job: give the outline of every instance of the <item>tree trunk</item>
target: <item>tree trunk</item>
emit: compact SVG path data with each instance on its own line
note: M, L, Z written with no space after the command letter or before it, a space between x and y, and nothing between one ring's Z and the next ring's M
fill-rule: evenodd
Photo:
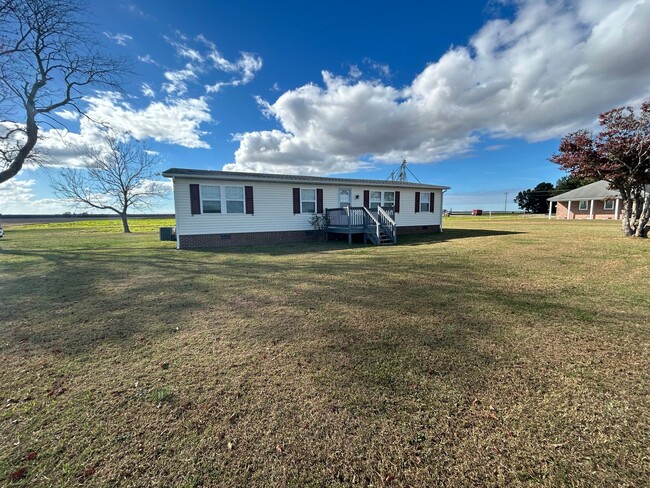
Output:
M27 158L35 146L38 139L38 126L36 122L36 110L32 102L28 102L26 105L26 109L27 115L25 128L27 137L25 142L7 168L0 172L0 183L7 181L17 175L22 168Z
M631 218L632 212L632 204L631 199L628 197L623 199L622 225L622 231L625 237L629 237L634 235L634 230L632 226Z
M128 222L126 212L124 212L120 214L120 216L122 221L123 229L124 233L131 233Z
M648 229L647 225L650 218L650 191L646 191L645 197L643 200L643 204L642 208L635 233L635 237L647 237L648 233Z

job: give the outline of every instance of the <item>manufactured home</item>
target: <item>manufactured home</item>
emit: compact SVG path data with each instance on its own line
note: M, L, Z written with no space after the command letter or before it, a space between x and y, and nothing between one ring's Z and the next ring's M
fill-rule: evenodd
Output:
M401 181L358 179L198 170L172 168L162 173L173 181L176 222L176 242L179 249L204 248L297 242L316 239L317 232L312 222L315 215L321 217L328 235L344 235L351 243L354 238L379 245L396 243L398 235L441 232L443 194L449 187Z

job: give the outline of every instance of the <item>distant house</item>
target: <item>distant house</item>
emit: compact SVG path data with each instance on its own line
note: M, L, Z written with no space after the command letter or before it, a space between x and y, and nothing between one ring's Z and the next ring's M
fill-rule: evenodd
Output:
M550 220L554 203L556 203L556 219L612 219L617 220L620 218L621 204L621 198L618 191L609 189L609 183L603 180L601 180L547 199L550 203L549 208L549 218Z
M177 247L181 249L296 242L315 239L315 232L310 220L315 215L324 216L329 223L326 231L330 234L344 234L351 242L354 235L376 244L395 243L398 235L440 232L442 228L442 199L446 186L384 180L375 180L197 170L172 168L162 173L173 180Z

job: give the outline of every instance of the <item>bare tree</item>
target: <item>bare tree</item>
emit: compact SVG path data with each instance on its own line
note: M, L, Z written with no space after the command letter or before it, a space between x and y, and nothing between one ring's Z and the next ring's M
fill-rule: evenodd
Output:
M39 135L39 123L46 123L52 119L51 113L63 107L69 107L83 113L78 104L84 89L92 86L118 89L118 77L125 72L125 65L121 60L100 55L91 27L82 19L83 5L77 0L0 0L0 183L11 179L18 173L29 158L33 158Z
M150 208L152 199L166 196L171 192L168 183L160 180L156 167L158 163L156 156L141 143L129 138L108 135L104 146L88 147L81 150L80 157L87 163L81 168L66 168L59 171L58 176L52 177L52 187L57 195L75 204L100 210L108 210L116 213L121 217L124 233L130 233L127 213L130 208L142 209Z

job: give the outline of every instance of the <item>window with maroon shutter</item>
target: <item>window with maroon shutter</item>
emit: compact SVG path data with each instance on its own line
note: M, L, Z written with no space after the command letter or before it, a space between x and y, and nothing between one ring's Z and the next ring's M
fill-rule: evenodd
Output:
M417 192L420 193L419 198L419 212L429 212L430 210L430 198L431 194L427 192L421 192L423 193Z
M189 184L190 192L191 214L194 215L201 214L201 209L200 192L198 184Z
M395 200L394 209L395 213L399 213L400 211L400 191L396 191L395 194Z
M369 208L370 204L370 191L368 190L364 190L363 202L363 206L366 208Z
M434 212L434 208L435 194L436 193L432 192L430 194L430 212Z
M248 214L253 215L254 213L253 187L251 186L245 186L245 213Z
M318 189L316 190L317 198L317 213L322 215L323 211L323 189Z
M301 212L301 203L300 192L300 188L293 188L293 213L296 214L300 214Z
M419 213L420 211L420 192L415 192L415 213Z

